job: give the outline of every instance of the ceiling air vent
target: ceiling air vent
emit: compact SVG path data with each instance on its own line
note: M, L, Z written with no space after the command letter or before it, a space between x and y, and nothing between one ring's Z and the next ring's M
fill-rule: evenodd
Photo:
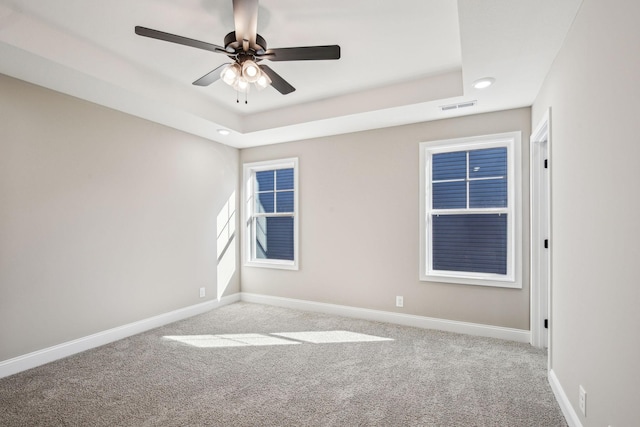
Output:
M472 100L474 101L469 101L456 104L445 105L440 107L442 111L456 110L457 109L475 106L477 102L476 100Z

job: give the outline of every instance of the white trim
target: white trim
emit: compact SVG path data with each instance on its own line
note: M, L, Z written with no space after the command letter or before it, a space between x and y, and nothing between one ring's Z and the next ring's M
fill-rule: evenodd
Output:
M543 327L543 319L550 319L551 295L551 247L545 249L543 243L544 239L551 239L550 190L551 165L550 158L551 131L550 124L550 109L548 109L531 135L530 140L530 215L531 220L530 235L530 312L531 344L536 347L551 347L551 323L548 330ZM547 171L542 167L545 159L549 161ZM551 366L551 354L549 354L549 369Z
M243 239L242 241L243 245L242 254L244 266L253 267L261 267L292 270L299 270L299 190L298 167L298 158L286 158L281 159L247 163L243 163L243 173L242 196L243 203L242 208L243 228L242 226ZM254 183L252 179L256 171L271 170L293 168L294 172L294 210L293 214L280 214L276 213L262 216L293 216L294 226L294 261L282 260L256 259L255 254L255 246L252 240L253 214L254 208L253 203Z
M125 338L171 323L204 313L213 309L236 302L240 301L240 293L224 296L219 300L213 300L176 310L149 318L117 327L40 350L0 362L0 378L5 377L60 359Z
M419 280L424 281L452 283L522 289L522 198L520 189L522 188L521 153L522 136L520 131L497 134L423 142L419 146L420 176L419 190L420 234L419 263L420 267ZM440 271L432 270L428 259L428 250L431 246L431 238L427 213L433 214L439 212L431 208L430 189L426 179L430 176L431 165L429 160L432 154L437 153L460 151L467 151L494 147L506 147L508 151L508 207L497 209L465 209L463 213L488 212L504 212L511 213L508 217L508 242L507 275ZM457 210L442 210L448 214L457 214Z
M395 324L426 329L432 329L463 334L495 338L526 343L530 342L530 331L517 329L434 318L368 309L302 300L241 292L241 301L322 313L354 318Z
M570 427L582 427L582 423L581 423L578 415L571 404L554 371L550 370L548 375L548 379L553 392L564 416L569 426Z

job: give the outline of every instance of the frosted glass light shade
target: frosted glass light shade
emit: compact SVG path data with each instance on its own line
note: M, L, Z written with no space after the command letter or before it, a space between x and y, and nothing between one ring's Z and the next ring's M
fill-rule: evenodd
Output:
M271 85L271 80L265 73L261 71L260 77L256 80L255 84L257 88L259 91L264 89L270 85Z
M245 60L242 66L242 76L247 82L252 83L257 81L262 73L258 66L254 61L250 60Z
M221 79L227 84L233 86L236 84L241 75L241 68L237 63L233 63L224 68L221 74Z

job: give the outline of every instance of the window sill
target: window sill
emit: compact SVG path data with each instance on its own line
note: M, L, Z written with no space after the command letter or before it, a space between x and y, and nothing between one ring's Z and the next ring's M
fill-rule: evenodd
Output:
M293 261L264 260L262 261L249 261L244 264L247 267L270 268L272 269L295 270L299 270L297 262Z
M484 278L455 276L449 275L440 275L433 274L429 275L420 275L420 281L431 282L447 283L479 286L494 287L518 289L522 289L522 284L519 282L509 278L491 277Z

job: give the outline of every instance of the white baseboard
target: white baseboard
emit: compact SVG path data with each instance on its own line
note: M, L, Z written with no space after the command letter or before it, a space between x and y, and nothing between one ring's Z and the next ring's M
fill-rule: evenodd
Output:
M576 412L570 402L554 371L550 370L548 375L548 379L554 394L564 416L569 426L570 427L582 427L582 424L577 413Z
M240 294L235 294L223 297L219 300L213 300L169 312L139 321L128 324L70 341L0 362L0 378L4 377L54 361L90 349L97 347L174 322L185 319L240 300Z
M390 323L427 329L433 329L456 333L495 338L526 343L530 343L530 331L517 329L478 324L412 315L346 306L309 301L241 292L240 297L242 301L323 313L374 321Z
M0 378L4 377L66 357L177 321L191 317L222 306L242 300L248 302L270 305L382 322L397 324L407 326L502 339L526 343L530 343L530 331L470 323L376 310L271 296L243 292L223 297L220 301L214 300L170 312L63 343L0 362Z

